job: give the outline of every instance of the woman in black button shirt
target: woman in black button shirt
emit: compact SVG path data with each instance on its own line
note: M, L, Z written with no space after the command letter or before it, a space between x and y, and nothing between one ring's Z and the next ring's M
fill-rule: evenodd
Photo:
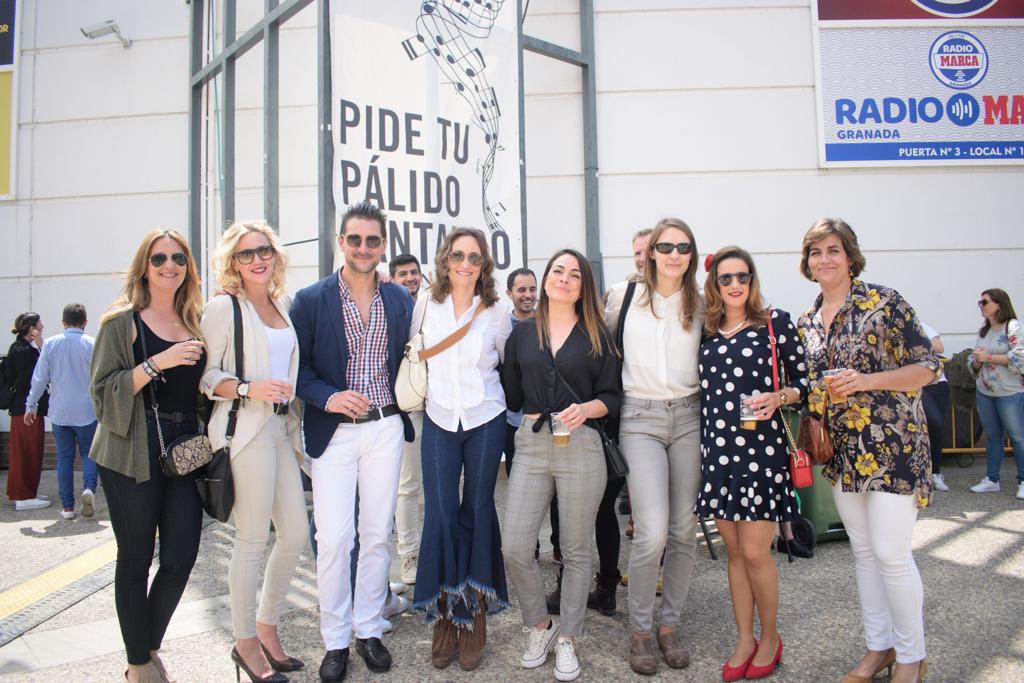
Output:
M535 322L516 326L506 344L503 378L508 408L525 414L516 436L516 465L510 478L507 511L502 531L507 572L517 592L530 637L520 664L527 669L542 666L551 650L556 649L555 679L569 681L579 676L580 669L574 648L574 637L581 635L592 568L592 538L596 513L605 488L607 474L601 442L592 422L620 409L621 381L618 357L604 322L595 281L584 255L567 248L556 253L547 265ZM556 490L559 501L559 521L564 570L561 598L561 628L548 617L542 578L534 556L534 545L552 495ZM554 413L570 432L566 446L554 444L551 418Z

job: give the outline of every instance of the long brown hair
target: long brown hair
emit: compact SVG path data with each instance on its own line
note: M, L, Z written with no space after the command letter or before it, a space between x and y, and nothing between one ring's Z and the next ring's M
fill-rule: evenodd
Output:
M1017 317L1014 309L1007 292L1001 289L994 288L983 290L982 296L988 296L992 302L999 305L999 310L997 318L997 323L1004 323ZM984 337L991 328L991 323L986 316L985 322L979 331L979 336Z
M102 324L127 311L140 311L148 307L151 301L146 274L149 256L155 242L164 237L174 240L186 255L187 259L185 278L174 294L174 310L190 334L197 339L201 339L200 322L203 301L201 290L201 285L193 255L187 242L181 234L174 230L158 228L148 232L134 255L125 277L125 283L121 293L100 319Z
M700 298L696 282L696 272L699 260L698 249L692 229L681 218L663 218L652 231L648 247L647 261L644 270L644 278L646 290L638 301L639 305L649 306L654 317L658 317L654 308L653 295L657 285L657 264L651 251L661 236L667 229L674 228L680 230L686 234L692 246L689 264L683 275L682 294L679 310L680 321L685 330L690 330L700 304Z
M535 317L535 322L540 349L550 348L549 323L549 303L545 284L555 261L563 255L571 255L577 260L581 277L581 286L580 297L575 303L575 311L592 347L591 355L596 358L602 356L602 349L605 344L615 353L610 334L605 324L603 312L597 287L590 264L581 253L573 249L566 248L556 252L548 262L540 282L540 296Z
M708 335L716 334L725 318L725 309L717 281L720 263L730 258L736 258L744 261L752 278L749 285L749 293L745 306L745 312L748 323L753 327L764 325L768 319L768 312L760 292L760 285L753 259L747 251L737 246L727 246L717 251L712 258L703 290L705 307L704 330Z
M496 265L490 255L486 238L482 231L474 228L458 227L447 233L435 256L435 280L431 288L431 295L435 302L442 303L451 292L451 286L448 260L452 251L452 244L460 237L469 236L476 240L483 258L480 274L474 288L474 293L480 296L488 308L493 306L499 299L493 274Z

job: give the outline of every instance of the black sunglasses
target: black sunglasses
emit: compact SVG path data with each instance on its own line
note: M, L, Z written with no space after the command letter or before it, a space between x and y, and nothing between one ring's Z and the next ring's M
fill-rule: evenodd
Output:
M455 263L462 263L463 261L468 259L469 263L474 266L480 266L484 261L482 254L475 252L469 253L468 255L461 251L454 251L449 254L449 260Z
M731 286L734 276L741 285L747 285L753 280L753 274L744 272L742 273L724 273L717 276L716 280L720 286Z
M991 301L987 299L984 298L980 300L976 303L980 306L985 306L992 302Z
M674 244L667 242L658 242L652 246L659 253L665 255L669 254L674 250L681 254L690 254L693 248L692 243L684 242Z
M186 266L188 262L188 256L183 252L177 252L169 255L165 253L158 252L153 254L148 258L152 266L158 268L163 266L167 261L169 257L175 265L182 267Z
M268 261L274 258L276 254L272 245L264 245L253 249L247 249L236 252L233 256L240 263L244 265L251 264L257 255L261 261Z
M354 248L360 248L365 240L366 246L371 249L376 249L382 244L382 237L376 235L372 235L364 237L356 234L350 234L345 236L345 240L348 246Z

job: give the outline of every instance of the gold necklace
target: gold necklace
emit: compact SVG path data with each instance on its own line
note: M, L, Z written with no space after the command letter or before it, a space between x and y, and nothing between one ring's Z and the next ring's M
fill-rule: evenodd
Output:
M726 337L730 337L741 329L745 326L747 322L747 318L744 318L740 323L730 330L727 331L720 328L718 330L720 334Z

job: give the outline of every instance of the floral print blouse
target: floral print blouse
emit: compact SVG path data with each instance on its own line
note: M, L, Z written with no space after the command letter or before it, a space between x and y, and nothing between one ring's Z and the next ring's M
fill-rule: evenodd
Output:
M826 334L821 314L822 295L799 319L798 328L806 354L811 391L808 396L808 410L820 417L827 404L827 423L836 454L823 470L823 476L846 492L876 491L915 496L920 507L928 506L932 491L930 449L925 416L920 392L874 391L851 394L845 404L829 403L821 374L828 368L850 368L862 373L882 372L913 364L920 364L939 374L942 365L912 308L895 290L854 279L846 301L840 308Z
M983 348L993 355L1005 354L1009 358L1006 366L993 363L983 363L978 371L973 367L974 353L970 354L968 366L972 375L976 377L977 389L988 396L997 397L1008 396L1024 392L1024 325L1016 319L1012 319L1005 323L991 327L984 337L979 336L976 340L973 348Z

